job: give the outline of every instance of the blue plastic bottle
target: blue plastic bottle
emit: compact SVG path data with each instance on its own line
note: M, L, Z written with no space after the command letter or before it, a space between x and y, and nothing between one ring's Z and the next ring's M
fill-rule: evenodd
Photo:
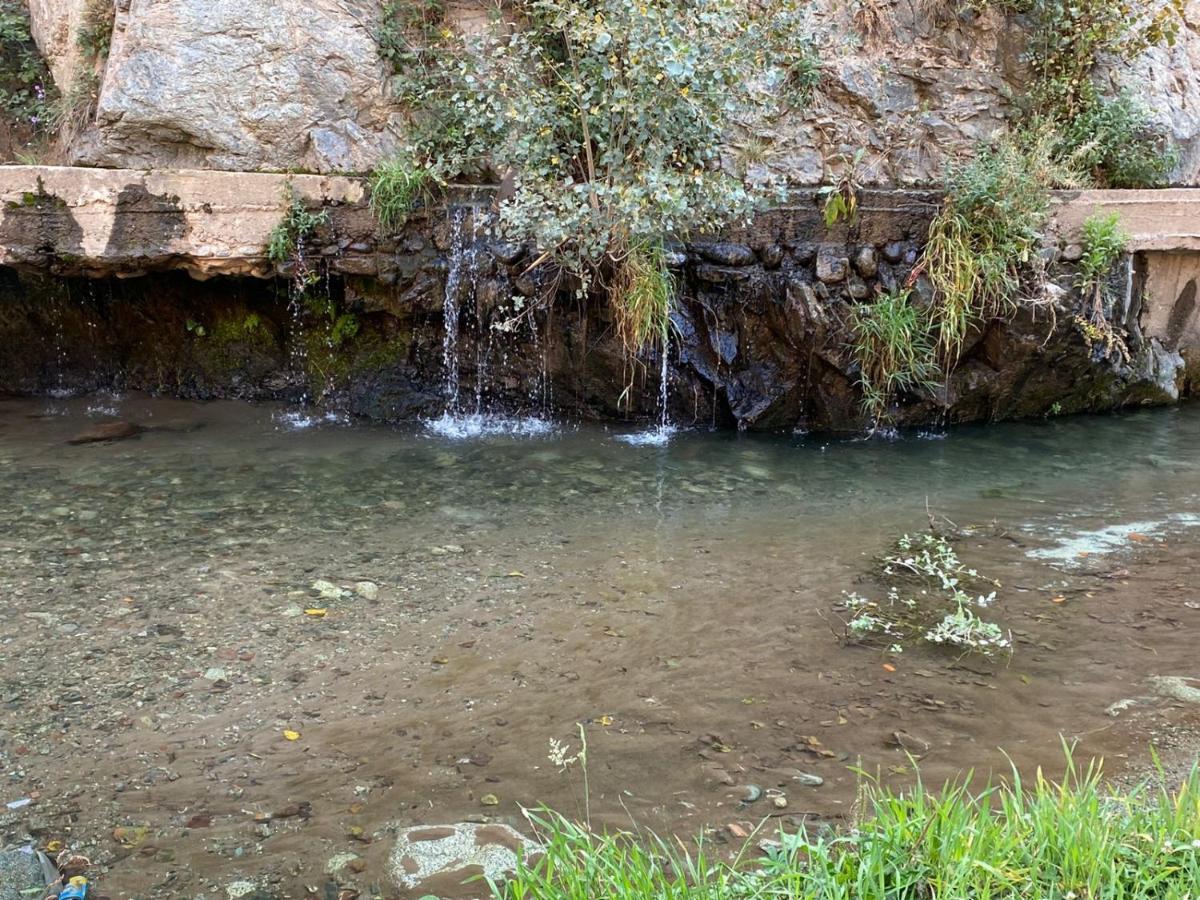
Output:
M88 889L88 882L86 878L81 876L76 876L71 878L67 886L58 896L58 900L86 900Z

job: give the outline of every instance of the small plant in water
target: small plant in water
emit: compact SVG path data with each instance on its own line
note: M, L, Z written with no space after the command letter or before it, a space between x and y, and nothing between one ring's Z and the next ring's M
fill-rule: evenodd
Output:
M998 626L982 619L977 610L989 608L996 600L996 593L976 594L963 590L966 585L999 585L962 563L951 543L944 537L931 531L915 535L904 534L881 560L880 573L887 585L883 600L873 600L856 592L846 593L839 608L850 615L845 623L846 640L858 643L876 643L891 653L901 652L908 641L919 640L986 655L1011 649L1011 640Z

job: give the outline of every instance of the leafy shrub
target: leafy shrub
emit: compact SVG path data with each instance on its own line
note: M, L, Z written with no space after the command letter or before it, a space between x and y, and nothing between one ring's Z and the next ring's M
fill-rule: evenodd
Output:
M1033 20L1033 33L1027 54L1034 71L1035 85L1030 99L1035 108L1051 111L1055 118L1065 121L1092 106L1098 98L1092 75L1101 56L1125 60L1133 60L1152 46L1174 43L1182 25L1185 0L1017 0L1012 5L1019 11L1028 12Z
M1080 271L1077 287L1085 293L1098 289L1127 248L1129 236L1121 227L1119 213L1106 215L1096 214L1088 218L1083 224L1083 254L1079 263Z
M903 290L882 295L872 303L859 306L852 313L851 323L855 337L854 350L859 367L864 409L876 423L886 418L888 404L900 392L932 391L939 373L934 361L934 348L926 312L912 303L912 290Z
M654 293L623 296L620 290L647 284L640 272L621 273L622 266L645 264L664 240L714 230L746 217L776 191L760 166L754 179L741 178L725 167L726 137L732 125L754 133L756 123L779 113L781 104L800 103L819 77L800 2L781 0L750 9L735 0L651 0L636 4L618 0L525 0L507 8L520 27L498 20L484 34L464 38L437 31L442 44L435 49L419 46L431 29L402 29L403 41L389 36L391 58L404 61L394 80L394 94L412 104L410 154L439 181L488 173L506 177L513 190L500 204L498 230L509 240L533 244L543 253L540 259L571 276L580 294L607 284L612 303L641 302Z
M1081 170L1091 175L1098 184L1113 188L1133 188L1158 187L1164 185L1178 162L1178 149L1169 144L1168 136L1150 125L1148 111L1126 93L1113 100L1095 99L1062 127L1061 140L1056 152Z

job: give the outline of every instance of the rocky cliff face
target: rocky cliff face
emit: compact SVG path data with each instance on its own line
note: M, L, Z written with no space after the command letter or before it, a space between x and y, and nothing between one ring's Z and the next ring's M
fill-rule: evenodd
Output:
M70 149L74 162L108 166L327 171L365 171L396 146L402 130L386 95L386 74L374 41L382 0L278 0L268 4L231 0L118 0L113 47L104 68L96 126ZM953 13L953 5L901 0L881 0L852 4L839 0L813 0L812 13L826 78L809 110L783 119L764 138L772 147L771 164L798 185L828 181L860 147L867 149L861 175L865 184L936 184L947 162L1004 125L1010 96L1022 90L1024 37L1020 21L997 14ZM1196 184L1200 169L1200 0L1191 0L1188 27L1177 49L1151 51L1133 70L1112 72L1112 78L1143 98L1170 128L1184 151L1177 181ZM38 42L49 57L60 85L68 86L82 62L71 38L85 0L29 0ZM479 3L450 4L452 16L466 24L478 18Z

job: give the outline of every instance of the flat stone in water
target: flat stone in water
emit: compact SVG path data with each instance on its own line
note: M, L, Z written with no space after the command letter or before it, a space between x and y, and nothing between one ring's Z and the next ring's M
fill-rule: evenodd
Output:
M483 825L465 822L452 825L411 827L399 831L396 845L390 856L389 869L393 880L401 888L436 893L454 888L476 874L498 881L515 869L518 849L527 857L538 849L538 845L507 825L493 823Z

